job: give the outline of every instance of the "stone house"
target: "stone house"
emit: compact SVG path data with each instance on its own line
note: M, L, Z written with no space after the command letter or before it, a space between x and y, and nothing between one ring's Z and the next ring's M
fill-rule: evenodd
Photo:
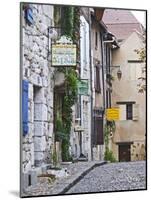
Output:
M51 27L55 27L59 25L59 18L61 18L60 6L56 6L37 4L21 4L21 82L21 92L22 112L21 119L22 121L21 126L22 130L21 134L21 174L22 190L28 186L36 183L37 179L37 175L46 172L46 170L53 162L53 153L55 148L57 152L57 158L58 162L62 162L61 151L61 146L60 142L57 142L55 138L56 124L57 117L62 115L62 109L64 90L64 74L51 66L51 44L61 36L61 29L51 29ZM77 103L72 107L73 113L70 142L70 153L74 159L78 159L82 153L86 160L91 160L91 116L91 112L90 108L91 104L90 93L90 64L89 53L90 45L85 41L89 40L89 25L87 20L81 15L81 19L83 22L83 27L80 28L81 40L81 44L80 48L81 54L80 56L81 64L79 72L79 77L82 79L86 79L88 84L88 95L83 96L79 96ZM81 136L76 130L78 124L84 130ZM80 108L80 116L79 116L79 106ZM78 119L80 117L80 124Z
M143 28L141 24L135 18L130 11L124 10L119 10L109 9L105 11L103 20L106 24L110 32L111 31L115 34L120 44L120 48L112 50L112 61L110 69L110 73L114 79L112 83L111 107L115 107L120 109L120 120L116 120L116 128L115 132L110 139L110 146L117 160L122 161L141 160L145 159L145 134L146 115L145 111L146 107L146 93L138 93L138 87L139 79L142 75L142 70L145 66L144 60L140 60L139 55L136 54L135 49L140 49L145 47L143 41L144 39L142 34ZM118 73L120 76L116 77Z
M36 181L37 174L42 173L42 171L46 169L47 165L51 163L51 154L53 146L53 105L54 73L54 69L50 65L50 41L53 34L48 37L48 27L53 25L53 6L49 5L31 4L21 4L21 78L22 82L21 83L22 93L21 97L22 103L22 129L21 142L22 146L21 153L21 172L22 174L21 179L23 188L35 183Z
M114 48L118 47L115 36L112 34L108 32L107 26L103 23L102 18L104 14L104 9L103 9L96 8L91 10L91 57L92 79L92 111L93 109L92 116L93 116L92 121L92 144L93 160L103 160L104 158L104 126L106 122L105 112L106 108L110 105L110 99L111 97L109 85L107 78L108 65L110 64L111 60L111 49Z

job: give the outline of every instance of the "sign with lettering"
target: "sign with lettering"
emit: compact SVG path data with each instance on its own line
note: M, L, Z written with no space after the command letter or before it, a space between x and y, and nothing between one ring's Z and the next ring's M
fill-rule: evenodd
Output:
M52 65L53 67L58 66L56 67L63 66L76 66L76 45L74 44L52 44Z
M78 94L81 95L88 95L88 80L86 79L82 79L78 81Z
M119 108L110 108L106 109L106 116L107 120L110 120L108 121L113 120L119 120L120 116Z

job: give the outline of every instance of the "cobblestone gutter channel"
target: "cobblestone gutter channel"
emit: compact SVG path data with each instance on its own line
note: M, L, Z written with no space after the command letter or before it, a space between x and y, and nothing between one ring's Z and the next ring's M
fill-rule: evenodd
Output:
M73 163L67 166L67 165L62 166L68 169L67 170L69 171L69 176L57 179L56 180L53 184L49 184L48 181L45 180L45 181L41 183L37 183L35 186L31 186L27 188L23 195L24 197L29 196L34 196L49 195L53 195L64 194L72 187L77 183L86 175L92 170L97 167L103 165L107 163L104 161L100 161L102 162L83 162Z

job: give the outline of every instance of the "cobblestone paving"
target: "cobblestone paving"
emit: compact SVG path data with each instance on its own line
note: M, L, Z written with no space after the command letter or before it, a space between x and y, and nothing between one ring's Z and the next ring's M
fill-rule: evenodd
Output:
M65 168L66 168L69 173L69 175L65 177L58 178L53 182L49 182L49 179L47 178L42 178L38 179L38 183L36 185L28 187L23 193L22 196L34 196L51 195L62 194L63 190L69 186L71 184L78 178L84 175L81 175L86 172L88 170L105 162L95 162L91 161L93 162L81 162L73 163L69 165L64 165L60 167ZM49 174L49 169L48 172Z
M146 187L146 162L144 161L138 161L134 162L116 163L114 163L106 164L95 168L91 171L88 174L69 190L68 189L67 194L74 193L81 193L94 192L113 191L126 190L145 189Z

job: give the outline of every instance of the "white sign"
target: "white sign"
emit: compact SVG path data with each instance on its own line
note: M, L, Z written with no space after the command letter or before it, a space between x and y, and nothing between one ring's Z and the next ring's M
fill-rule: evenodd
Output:
M52 44L52 66L76 66L76 45L74 44Z

